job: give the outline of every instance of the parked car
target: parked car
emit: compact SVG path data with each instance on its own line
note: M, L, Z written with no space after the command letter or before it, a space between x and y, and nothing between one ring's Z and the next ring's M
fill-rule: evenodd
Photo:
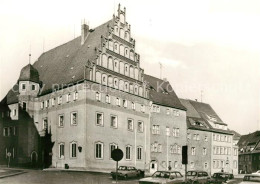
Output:
M207 172L198 170L194 170L192 171L188 171L186 175L187 175L187 179L188 183L195 184L204 184L208 183L208 181L210 178Z
M119 179L127 179L133 177L144 177L144 171L140 170L138 170L134 167L130 166L119 166L118 169L118 173L117 175ZM116 171L112 171L111 174L112 178L115 179L116 179Z
M214 173L211 178L208 182L208 183L212 183L217 184L227 183L231 182L234 178L234 175L232 173L222 172L216 172L218 173Z
M243 181L239 184L253 184L260 183L260 175L258 174L246 174L243 179Z
M139 180L139 184L150 184L154 183L159 184L181 184L185 182L185 179L181 173L177 171L157 171L150 177L144 178Z
M256 174L260 175L260 170L257 171L251 174Z

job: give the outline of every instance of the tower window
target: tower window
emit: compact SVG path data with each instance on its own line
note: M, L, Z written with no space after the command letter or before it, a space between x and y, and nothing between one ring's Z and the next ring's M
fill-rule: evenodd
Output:
M32 87L33 92L36 88L34 84L33 83Z
M26 89L26 84L22 83L21 85L22 91L25 91Z

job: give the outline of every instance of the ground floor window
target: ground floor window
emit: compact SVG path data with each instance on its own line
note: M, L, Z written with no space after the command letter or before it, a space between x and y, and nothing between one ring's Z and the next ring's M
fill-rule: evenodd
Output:
M117 144L113 143L111 144L110 145L110 158L113 158L111 157L112 155L112 151L118 148Z
M64 143L60 143L59 146L59 158L64 158L65 154L64 156L64 150L65 146Z
M142 147L137 147L137 160L141 160L142 158Z
M103 157L103 143L99 142L98 141L95 145L95 158L98 159L102 159Z
M130 160L131 158L131 146L126 146L126 160Z
M77 156L77 143L76 142L72 142L71 145L71 158L76 158Z

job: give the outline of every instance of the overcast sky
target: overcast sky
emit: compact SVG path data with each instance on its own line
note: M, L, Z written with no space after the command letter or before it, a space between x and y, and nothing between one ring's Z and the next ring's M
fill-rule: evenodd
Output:
M136 50L141 56L141 65L146 73L160 77L159 62L163 64L163 76L170 81L179 97L184 98L201 100L201 91L203 91L202 100L212 106L222 119L232 129L244 134L260 129L260 76L260 0L199 0L193 1L181 0L158 1L154 0L141 1L127 0L108 0L56 1L51 0L37 1L22 1L0 0L0 98L2 99L17 80L22 67L28 64L28 53L32 54L32 64L45 51L60 45L80 35L80 28L81 20L85 18L86 22L93 28L112 18L112 14L116 11L119 2L126 7L126 18L132 29L132 35L136 40Z

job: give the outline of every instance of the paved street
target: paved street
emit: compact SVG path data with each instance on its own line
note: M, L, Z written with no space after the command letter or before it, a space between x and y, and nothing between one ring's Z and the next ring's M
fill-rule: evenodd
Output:
M115 183L115 181L111 178L109 174L92 173L80 172L67 172L61 171L63 172L55 171L51 171L31 170L27 170L27 172L23 174L19 175L0 179L0 184L47 184L45 183L52 184L63 184L67 183L72 184L82 184L98 184ZM133 179L125 181L121 179L118 183L124 184L128 183L129 184L134 184L138 183L138 179Z
M78 172L56 171L51 171L31 170L26 170L26 173L14 176L3 178L0 179L0 184L47 184L45 183L52 184L63 184L67 183L72 184L104 184L115 183L115 181L111 178L109 174L92 173L82 172ZM124 184L136 184L138 183L138 179L132 179L127 181L123 180L119 180L119 182L117 183ZM231 183L235 184L239 183L243 179L237 179L237 181Z

